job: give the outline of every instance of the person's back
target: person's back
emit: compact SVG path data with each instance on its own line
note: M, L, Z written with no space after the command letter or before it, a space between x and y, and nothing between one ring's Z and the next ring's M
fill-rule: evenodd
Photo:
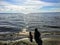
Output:
M34 35L35 33L34 37L35 35L35 38L40 37L40 33L37 31L35 31Z
M35 29L34 38L35 40L38 45L42 45L42 41L40 35L41 37L41 35L37 28Z
M37 43L38 41L39 36L40 38L40 33L39 33L37 28L35 29L34 38Z

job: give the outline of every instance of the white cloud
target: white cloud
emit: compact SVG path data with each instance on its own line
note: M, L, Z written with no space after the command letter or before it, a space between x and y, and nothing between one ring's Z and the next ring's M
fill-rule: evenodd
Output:
M39 12L49 12L49 11L44 10L46 11L41 10L37 10L45 6L59 6L59 3L55 4L57 3L53 3L43 2L36 0L27 0L29 1L25 2L25 4L21 5L14 5L4 1L0 1L0 12L9 12L7 13L12 12L22 13L26 13ZM56 11L54 10L50 10L50 13L52 11ZM56 9L58 11L60 11L60 10Z

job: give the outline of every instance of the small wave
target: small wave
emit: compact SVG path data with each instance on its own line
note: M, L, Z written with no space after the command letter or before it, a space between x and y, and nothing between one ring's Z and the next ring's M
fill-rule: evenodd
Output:
M15 27L4 26L0 26L0 32L16 32L21 31L19 28Z
M59 28L60 30L60 26L54 26L44 25L43 27L54 28Z

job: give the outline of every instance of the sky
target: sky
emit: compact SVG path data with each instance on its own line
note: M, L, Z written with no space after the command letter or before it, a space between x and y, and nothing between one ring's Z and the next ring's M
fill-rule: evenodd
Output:
M45 12L60 12L60 0L0 0L0 13L32 13Z

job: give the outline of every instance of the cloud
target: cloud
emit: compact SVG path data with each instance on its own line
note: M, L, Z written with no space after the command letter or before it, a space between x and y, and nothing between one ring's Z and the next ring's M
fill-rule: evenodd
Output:
M41 12L55 12L55 10L60 12L60 10L58 9L60 9L59 5L60 7L60 3L52 3L44 2L36 0L29 0L26 2L24 3L26 4L20 5L16 5L9 3L11 2L2 1L0 0L0 13L28 13ZM47 10L44 9L48 8L47 9ZM58 7L59 7L59 8L58 8Z

